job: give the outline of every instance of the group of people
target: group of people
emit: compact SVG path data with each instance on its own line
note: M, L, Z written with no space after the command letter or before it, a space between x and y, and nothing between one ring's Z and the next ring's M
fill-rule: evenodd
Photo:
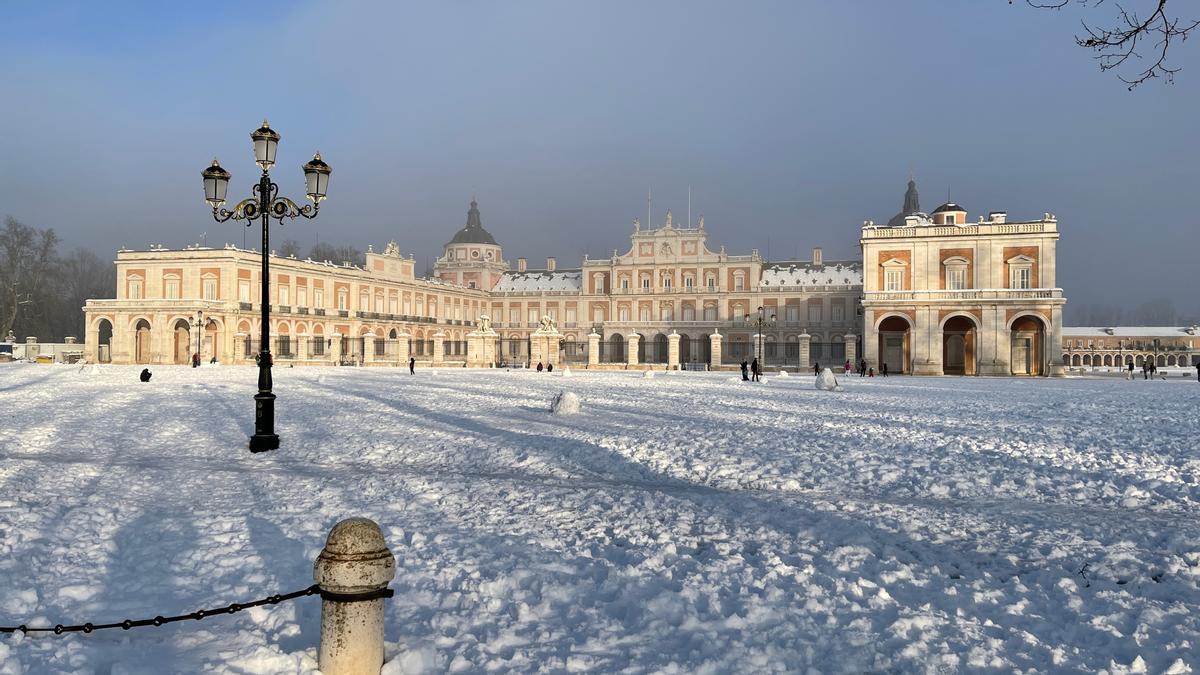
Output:
M860 377L875 377L875 371L873 367L869 367L866 360L862 359L859 363L856 371ZM886 363L880 363L880 374L883 378L888 376L888 367ZM851 361L847 360L844 366L844 372L850 373L852 369Z
M554 366L552 362L543 366L543 363L539 361L536 367L537 372L543 372L544 369L547 372L553 372Z
M1143 380L1155 379L1157 373L1157 365L1152 359L1147 359L1142 363ZM1127 368L1128 372L1127 379L1131 380L1136 378L1134 377L1135 363L1130 359L1127 363ZM1200 382L1200 360L1195 365L1197 372L1197 381Z

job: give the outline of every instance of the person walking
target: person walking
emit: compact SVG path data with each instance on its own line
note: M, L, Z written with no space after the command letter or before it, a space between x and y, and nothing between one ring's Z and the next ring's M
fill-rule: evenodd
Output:
M844 365L844 369L843 371L846 376L850 375L851 369L851 364L850 360L847 359Z
M888 375L888 367L886 363L882 363L881 366L881 376L883 377L887 377Z
M1149 366L1147 361L1144 361L1142 366L1143 376L1144 381L1149 379Z
M1200 382L1200 360L1199 360L1195 363L1195 367L1197 371L1197 381Z
M818 375L819 376L821 371L819 363L814 363L814 375Z
M544 368L543 363L539 361L536 367L537 372L543 372Z
M553 372L554 367L552 362L547 365L547 372Z
M860 361L860 366L859 373L860 377L865 377L867 373L867 363L865 359Z
M1132 358L1127 362L1128 372L1128 378L1126 379L1133 380L1134 378L1134 364Z
M141 382L149 382L152 376L151 372L147 367L140 373L139 378Z
M201 360L199 352L192 355L192 367L197 368L200 366Z
M410 357L409 363L410 375L415 375L415 357Z
M748 365L747 361L743 360L740 364L741 372L743 381L749 381L748 369Z
M757 357L755 357L752 362L750 367L752 375L752 381L756 382L761 381L761 368L758 361Z

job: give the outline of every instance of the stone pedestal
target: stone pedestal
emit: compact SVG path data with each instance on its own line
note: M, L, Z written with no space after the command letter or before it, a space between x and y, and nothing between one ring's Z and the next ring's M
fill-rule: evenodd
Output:
M361 356L362 365L372 365L375 360L375 348L376 336L372 334L363 335L363 352Z
M334 365L340 365L342 354L342 335L335 331L330 335L331 343L328 353L330 359Z
M681 337L673 329L672 332L668 337L668 370L680 370L680 343Z
M397 336L396 362L403 367L407 367L410 356L410 346L409 342L411 338L411 334L404 332L400 332Z
M530 337L530 346L531 350L530 363L531 367L536 367L537 362L546 365L553 364L557 366L559 362L560 343L563 337L554 325L549 328L540 328L532 333Z
M811 336L805 332L798 336L799 352L799 363L801 372L812 368L810 345L811 347Z
M723 336L719 332L715 332L709 336L710 342L710 369L716 369L721 365L722 357L722 346Z
M329 532L326 544L314 565L314 579L321 588L321 631L318 652L318 668L328 675L363 675L380 673L384 658L384 598L391 596L385 591L395 575L395 558L387 546L379 526L367 518L351 518L340 522Z
M632 367L637 366L639 362L638 357L639 348L641 336L636 333L631 333L627 338L627 366Z
M308 333L299 333L296 337L297 342L296 351L296 358L300 361L305 361L309 359L311 343L310 337Z
M444 361L444 344L445 334L440 331L434 333L432 337L433 345L432 363L435 365L441 365Z
M847 334L843 337L845 346L845 359L851 363L851 373L858 368L858 357L856 348L857 344L857 336L853 334Z
M499 335L489 327L488 329L472 331L466 335L467 341L467 367L491 368L496 366L497 361L496 349Z
M593 331L588 336L588 351L587 362L589 367L596 366L600 363L600 346L601 336Z

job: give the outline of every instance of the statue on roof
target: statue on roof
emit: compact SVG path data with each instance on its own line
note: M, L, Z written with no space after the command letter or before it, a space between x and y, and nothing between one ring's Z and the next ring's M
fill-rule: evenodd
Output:
M673 219L672 212L669 208L666 213L665 222L665 228L672 228Z
M911 176L904 197L904 201L902 210L888 221L887 227L904 227L908 216L915 215L921 213L919 201L919 196L914 179Z
M704 216L700 214L698 221L698 228L700 229L704 229Z
M634 230L635 232L640 231L640 219L638 218L634 218L633 221Z
M400 251L396 242L397 241L391 240L387 245L385 249L385 255L400 257Z

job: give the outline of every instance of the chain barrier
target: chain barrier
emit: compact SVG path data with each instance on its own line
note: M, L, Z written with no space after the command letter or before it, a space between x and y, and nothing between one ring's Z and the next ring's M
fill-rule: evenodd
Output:
M320 595L323 599L338 602L357 602L393 597L394 589L386 588L359 593L341 593L322 590L317 583L304 589L286 594L277 594L246 603L235 603L225 606L172 616L156 616L152 619L126 620L120 622L99 624L87 623L72 625L57 624L53 626L0 626L0 634L6 634L20 632L24 634L35 633L53 633L57 635L70 632L80 632L89 634L97 630L116 628L127 630L135 627L156 626L187 620L201 620L208 617L225 614L231 614L254 607L276 604L311 595Z

